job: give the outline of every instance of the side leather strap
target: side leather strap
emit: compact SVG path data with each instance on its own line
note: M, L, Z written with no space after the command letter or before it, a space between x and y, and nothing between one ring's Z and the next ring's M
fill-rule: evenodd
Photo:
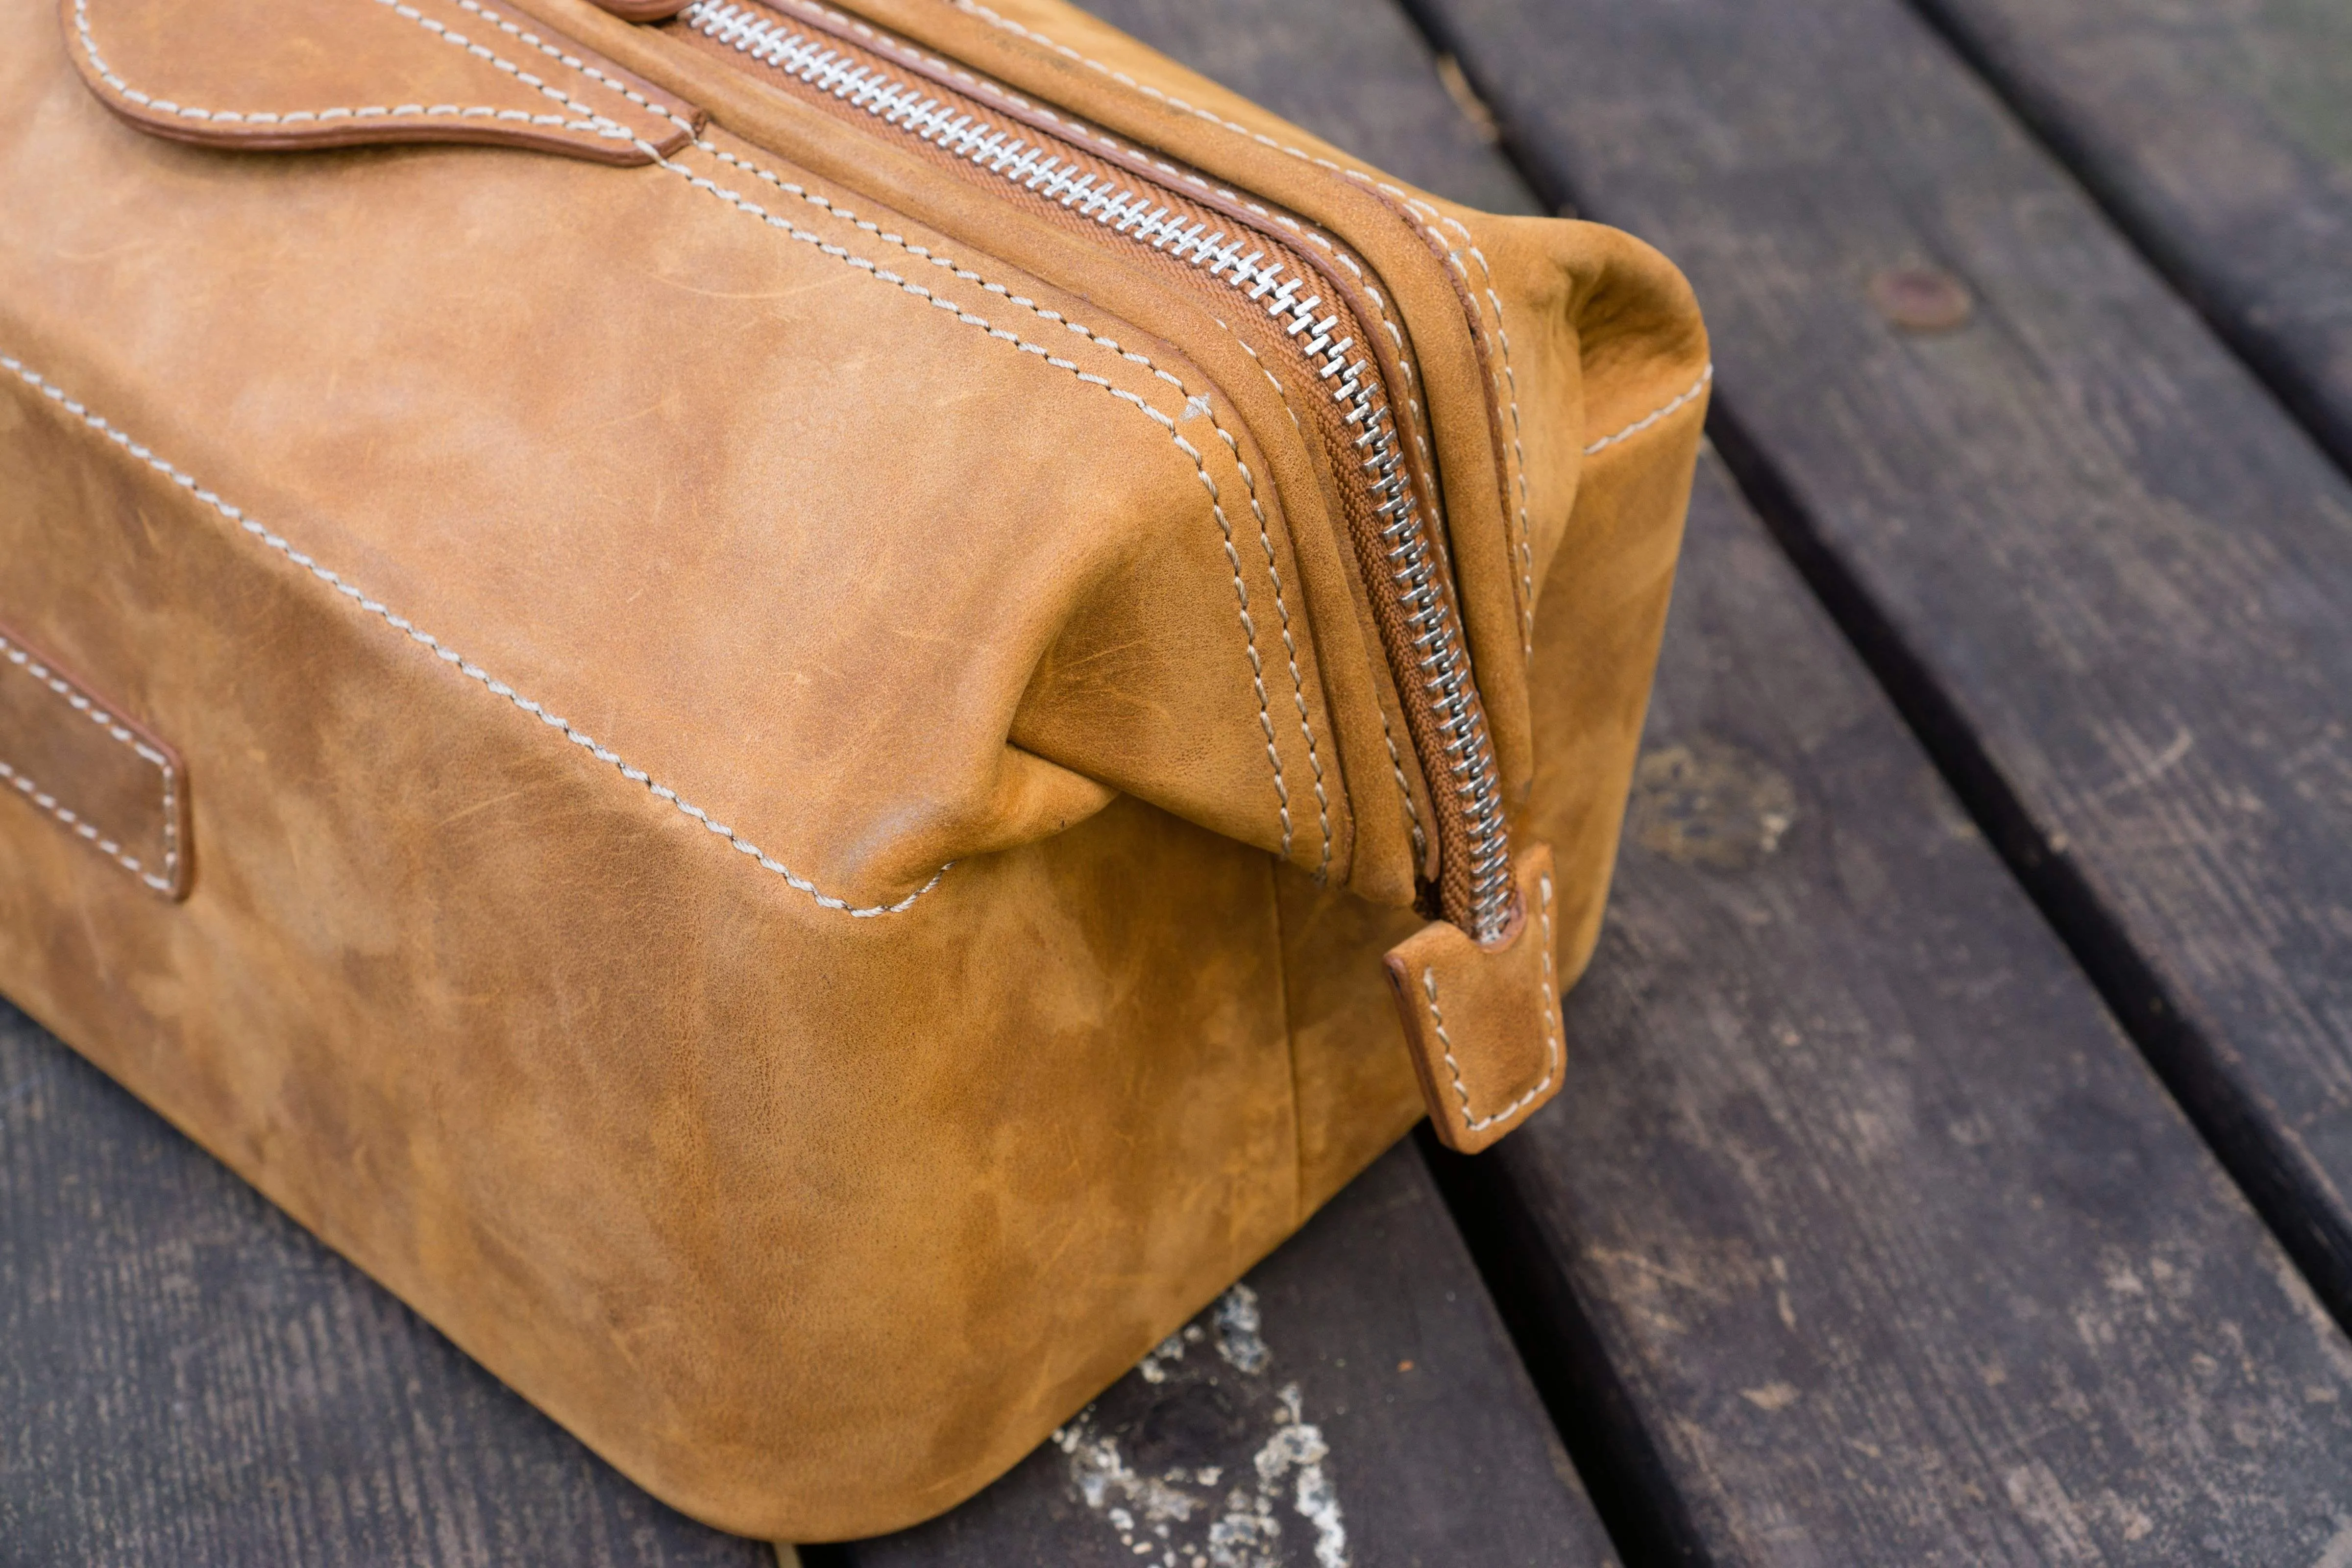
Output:
M526 15L488 0L59 0L68 51L91 92L112 112L142 131L170 139L226 148L268 151L409 142L472 142L521 146L615 165L645 164L690 142L701 111Z
M1484 947L1450 921L1433 922L1389 952L1384 961L1433 1129L1447 1146L1468 1154L1484 1150L1516 1127L1559 1091L1564 1065L1564 1037L1555 957L1553 862L1549 845L1529 843L1514 862L1519 916L1500 942Z

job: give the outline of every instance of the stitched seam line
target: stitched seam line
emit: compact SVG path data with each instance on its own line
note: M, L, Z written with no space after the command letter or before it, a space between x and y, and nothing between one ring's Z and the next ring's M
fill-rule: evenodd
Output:
M1562 1063L1562 1047L1553 1023L1558 1010L1552 955L1553 932L1551 921L1552 884L1549 874L1538 878L1540 920L1543 941L1541 958L1544 1036L1547 1048L1547 1070L1536 1085L1501 1110L1485 1117L1473 1119L1468 1095L1440 1008L1438 984L1433 968L1424 966L1423 980L1430 1013L1460 1106L1465 1130L1478 1132L1515 1115L1549 1090Z
M1425 835L1401 761L1386 711L1375 695L1374 705L1381 720L1384 740L1416 858L1416 875L1420 858L1426 855ZM1286 416L1304 439L1305 433L1282 382L1267 368L1255 350L1221 318L1211 317L1255 363L1276 391Z
M1042 46L1155 100L1313 165L1370 185L1401 201L1412 200L1404 191L1367 170L1343 164L1288 144L1149 85L1006 17L975 0L952 0L958 8L1003 30ZM1397 348L1409 384L1417 382L1403 334L1388 314L1386 303L1368 278L1363 280ZM1435 466L1421 430L1424 416L1410 384L1406 397L1414 416L1413 437L1433 473ZM1335 249L1334 253L1362 279L1362 271ZM1471 325L1474 332L1484 330L1474 310ZM1512 394L1514 426L1517 421L1514 378Z
M1320 230L1286 214L1273 212L1249 197L1170 163L1140 147L1131 147L1090 124L1068 117L950 61L882 33L857 18L811 0L777 0L777 4L821 15L850 29L877 52L944 71L974 94L1036 114L1080 142L1091 142L1122 154L1141 159L1158 172L1176 181L1237 204L1322 249L1360 282L1395 346L1405 382L1404 398L1412 417L1405 423L1428 470L1434 474L1436 465L1423 427L1427 422L1417 395L1418 377L1408 340L1389 312L1383 293L1355 258ZM1024 30L986 11L989 19L1019 34Z
M53 692L114 739L157 769L161 779L163 874L158 877L120 843L5 760L0 760L0 777L153 889L169 894L173 888L179 858L176 780L170 759L120 722L85 693L32 657L30 651L0 636L0 657Z
M1380 706L1376 697L1375 703L1380 714L1383 739L1406 816L1410 834L1416 858L1415 875L1419 876L1422 861L1427 854L1426 837L1410 790L1385 709Z
M1617 431L1596 440L1583 448L1584 454L1589 456L1626 439L1650 427L1690 403L1705 390L1712 379L1715 368L1710 361L1689 388L1649 414Z
M1488 374L1509 416L1508 437L1514 474L1506 476L1507 491L1516 479L1517 552L1520 564L1522 657L1532 661L1535 590L1532 571L1531 533L1528 513L1529 496L1518 402L1503 308L1486 259L1464 226L1394 186L1383 184L1380 187L1409 208L1426 236L1441 247L1472 298L1471 322L1475 333L1486 335L1475 301L1482 293L1496 318L1492 336L1499 347L1499 365L1491 366ZM1471 279L1457 248L1433 226L1440 222L1461 237L1486 281L1483 288Z
M453 0L461 9L477 16L535 50L686 133L693 134L690 121L663 105L653 102L633 88L512 22L475 0ZM470 52L489 59L498 69L512 71L520 80L537 81L476 46L467 45ZM432 25L398 0L375 0L430 28ZM464 42L459 36L447 34L446 29L434 29L447 41ZM575 103L573 107L584 113L593 112Z
M1270 148L1370 186L1398 201L1414 205L1414 199L1399 187L1365 170L1343 164L1286 143L1146 84L1003 16L976 0L952 0L957 7L1008 32L1038 44L1168 106ZM1527 511L1527 490L1515 376L1509 370L1509 350L1499 302L1491 287L1486 291L1496 313L1496 332L1508 387L1502 389L1509 409L1513 448L1519 460L1517 505L1523 592L1522 655L1532 658L1532 567ZM1397 342L1409 382L1414 379L1402 335L1376 289L1371 291L1385 325ZM1409 385L1406 397L1414 416L1413 434L1427 464L1434 465L1420 428L1423 414ZM1423 221L1420 226L1445 249L1458 269L1461 264L1451 244ZM1484 335L1485 325L1474 307L1469 322L1474 332ZM1476 257L1491 286L1492 275L1482 254Z
M497 106L453 104L343 107L291 110L217 110L180 105L134 88L110 67L96 42L89 18L89 0L74 0L78 41L102 83L120 98L152 111L182 119L229 124L275 125L401 117L487 119L593 133L608 140L635 139L635 132L589 110L553 87L396 0L376 0L535 90L585 117L578 121ZM587 66L512 26L469 0L456 0L457 4L543 49L591 79L600 79L643 103L643 99Z
M1381 709L1376 696L1375 706L1380 715L1396 783L1417 857L1425 853L1423 834L1392 738L1389 733L1388 719L1384 709ZM1237 333L1221 318L1211 316L1213 320L1257 366L1275 390L1287 417L1304 440L1305 432L1282 381L1266 368L1262 359L1244 339ZM1323 865L1328 864L1328 842L1327 837ZM1303 700L1301 705L1302 729L1306 725ZM1310 731L1308 738L1311 757L1313 753L1313 739ZM1269 543L1268 550L1270 574L1272 571L1272 554ZM1264 520L1261 513L1261 538L1265 537L1263 529ZM1297 674L1294 662L1293 674L1295 683ZM1225 436L1228 444L1232 444L1232 437ZM1239 462L1237 450L1234 458Z
M247 534L434 655L439 660L563 736L701 826L821 905L860 919L901 912L938 884L953 863L941 867L923 886L894 904L856 907L824 892L703 811L571 724L500 680L374 599L198 482L190 475L141 444L16 358L0 353L0 365L36 390Z
M1164 429L1174 446L1191 459L1209 499L1231 573L1278 805L1283 857L1289 858L1294 839L1290 798L1270 713L1254 616L1230 519L1201 453L1178 430L1176 421L1139 396L1013 332L913 281L888 271L669 158L639 142L655 163L723 202L871 277L954 314L958 320L1075 376L1133 407ZM1244 481L1267 562L1301 728L1307 745L1321 841L1318 875L1328 868L1332 848L1327 783L1303 693L1303 680L1266 520L1250 468L1242 461L1238 444L1217 419L1205 396L1195 397L1180 378L1097 332L921 247L703 138L694 144L715 158L905 251L1150 371L1186 396L1186 415L1198 408L1229 448Z
M1412 200L1377 175L1337 163L1274 139L1264 132L1256 132L1204 108L1198 108L1171 94L1138 80L1121 70L1114 70L1097 58L1090 58L1076 49L998 14L975 0L955 0L955 7L1019 37L1024 37L1082 66L1108 76L1110 79L1178 110L1227 130L1236 136L1247 136L1253 141L1290 155L1351 179L1364 181L1403 200ZM1536 579L1534 575L1534 551L1528 543L1527 526L1527 457L1519 448L1519 398L1517 395L1517 375L1510 377L1510 425L1512 428L1512 451L1519 455L1519 558L1522 562L1522 593L1527 595L1527 626L1522 626L1522 643L1530 656L1534 656L1534 603L1536 599ZM1606 435L1584 448L1586 457L1644 430L1696 397L1715 374L1715 365L1710 362L1686 393L1612 435ZM1510 339L1503 335L1503 303L1489 287L1486 292L1496 310L1496 334L1503 344L1503 362L1510 365ZM1486 282L1494 282L1494 275L1486 265L1486 258L1473 244L1473 254L1476 254L1480 270L1486 275ZM1480 325L1473 311L1473 331L1476 331ZM1446 224L1454 224L1454 229L1462 227L1446 217ZM1467 237L1467 230L1463 230L1463 237Z
M1171 108L1202 119L1260 143L1328 170L1359 178L1374 179L1372 175L1286 144L1240 123L1227 121L1211 110L1195 106L1160 89L1139 81L1051 38L1014 22L975 0L952 0L959 9L978 16L995 26L1045 47Z

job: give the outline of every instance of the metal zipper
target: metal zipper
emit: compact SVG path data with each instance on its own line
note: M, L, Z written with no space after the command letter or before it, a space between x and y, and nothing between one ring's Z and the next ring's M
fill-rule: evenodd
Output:
M1439 790L1437 910L1483 943L1505 935L1517 913L1500 778L1448 575L1433 545L1378 356L1364 342L1369 331L1339 289L1338 309L1327 304L1307 254L1201 192L1186 193L1106 153L1118 144L1082 145L1012 112L992 112L966 89L937 79L910 47L896 61L813 20L800 26L765 8L722 0L692 0L671 24L808 89L820 100L903 134L1034 199L1188 267L1264 312L1336 409L1344 450L1334 450L1335 468L1355 463L1377 531L1377 544L1350 533L1368 584L1387 584L1402 633L1382 625L1382 640L1400 691L1417 687L1421 701L1407 700L1408 731L1433 793ZM966 82L982 85L963 68L950 68Z

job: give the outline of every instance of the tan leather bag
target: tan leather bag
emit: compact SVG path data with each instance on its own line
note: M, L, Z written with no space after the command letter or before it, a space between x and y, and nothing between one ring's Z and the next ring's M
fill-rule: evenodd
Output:
M625 4L564 0L9 0L0 80L0 986L653 1493L723 1528L802 1541L880 1531L949 1507L995 1476L1270 1247L1423 1113L1460 1149L1498 1137L1558 1088L1564 1049L1557 995L1591 953L1670 581L1709 371L1683 281L1644 246L1591 224L1481 216L1404 187L1053 0Z

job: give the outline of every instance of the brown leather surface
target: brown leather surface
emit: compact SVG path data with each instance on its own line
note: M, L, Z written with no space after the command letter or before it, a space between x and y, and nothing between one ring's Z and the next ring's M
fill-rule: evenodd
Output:
M1521 906L1519 919L1501 941L1481 945L1451 923L1433 921L1390 950L1383 962L1403 1020L1408 1049L1425 1098L1433 1128L1448 1147L1475 1154L1498 1140L1559 1093L1565 1053L1555 954L1557 897L1550 848L1538 841L1523 849L1513 867Z
M1660 639L1663 635L1711 378L1700 336L1696 353L1665 360L1671 381L1690 378L1659 405L1667 414L1612 412L1612 424L1592 427L1573 514L1555 553L1538 616L1531 679L1539 764L1523 831L1554 847L1559 899L1557 949L1563 984L1574 984L1597 944ZM1629 341L1603 342L1608 353L1631 353Z
M1335 476L1233 331L1148 274L577 0L532 0L531 14L717 120L695 141L626 168L484 147L391 146L265 158L139 135L100 105L42 0L0 0L0 616L180 749L204 865L177 907L34 810L0 809L0 985L658 1496L729 1529L801 1540L878 1531L946 1508L985 1483L1265 1251L1411 1122L1419 1097L1379 956L1413 932L1415 761L1389 750L1396 701L1332 518ZM1325 223L1371 263L1426 412L1484 684L1517 685L1521 824L1555 847L1559 979L1591 951L1696 444L1705 342L1680 279L1639 244L1591 226L1486 219L1371 188L1261 115L1272 149L944 5L903 21L957 27L1083 109ZM1150 83L1182 76L1058 7L1024 12ZM1506 322L1518 415L1491 409ZM1259 500L1244 532L1211 495Z
M1047 844L975 859L902 914L861 921L817 905L685 819L622 793L609 767L498 702L138 467L41 400L10 395L0 542L16 563L58 507L150 521L92 541L93 601L51 605L52 637L173 718L205 785L196 807L208 859L194 899L173 910L59 834L0 819L0 970L12 994L655 1491L731 1529L799 1539L869 1531L941 1509L986 1480L1296 1224L1294 1121L1267 858L1128 800ZM188 632L175 660L142 660L128 629L145 621ZM257 658L290 664L287 679L254 679ZM237 625L207 625L225 600L241 605Z
M699 112L546 26L479 0L58 0L72 59L95 95L118 115L152 133L194 142L254 150L282 150L420 142L510 144L614 164L643 163L689 142Z
M184 768L170 747L5 623L0 623L0 795L9 795L153 891L173 900L185 895L193 857L184 815L188 790Z
M1499 466L1489 398L1488 357L1503 370L1501 341L1482 357L1479 340L1497 331L1491 307L1474 322L1465 318L1453 280L1454 256L1504 304L1528 279L1490 277L1446 222L1460 212L1402 184L1161 58L1101 23L1054 0L992 6L924 0L871 0L857 9L1014 85L1254 192L1345 237L1375 268L1395 304L1391 323L1411 346L1419 398L1442 479L1454 570L1496 750L1515 799L1522 795L1533 760L1526 706L1519 579L1512 551L1517 518L1505 503L1515 478ZM1544 384L1513 363L1519 384L1503 401L1555 410L1573 399L1573 388ZM1532 498L1534 510L1567 507L1566 490Z
M1131 369L1134 387L1184 393L1165 406L1175 414L1197 393L1211 400L1203 426L1233 435L1256 483L1244 485L1205 442L1215 479L1265 504L1269 527L1258 551L1240 550L1261 644L1244 638L1229 562L1219 552L1202 569L1223 576L1213 620L1181 625L1149 601L1165 591L1160 563L1112 561L1132 581L1106 581L1085 614L1070 616L1039 663L1009 731L1018 744L1236 837L1279 852L1286 797L1293 798L1290 863L1398 904L1412 898L1412 843L1382 721L1385 673L1359 607L1363 588L1331 522L1330 478L1282 395L1232 332L1194 302L1099 248L1047 228L922 161L845 127L654 30L629 27L581 0L541 5L563 25L711 108L720 121L760 144L790 146L800 167L902 211L916 211L960 248L1015 257L1067 292L1040 303L1081 322L1121 321L1122 347L1153 362ZM1197 498L1185 510L1196 541L1220 550L1223 533ZM1285 614L1293 627L1299 676L1271 660ZM1255 647L1266 670L1266 708L1257 706L1247 654ZM1318 778L1328 800L1328 820L1308 815ZM1280 712L1274 737L1278 771L1269 762L1263 729ZM1161 369L1178 376L1181 386L1152 385ZM1070 516L1086 514L1084 495L1073 498Z

